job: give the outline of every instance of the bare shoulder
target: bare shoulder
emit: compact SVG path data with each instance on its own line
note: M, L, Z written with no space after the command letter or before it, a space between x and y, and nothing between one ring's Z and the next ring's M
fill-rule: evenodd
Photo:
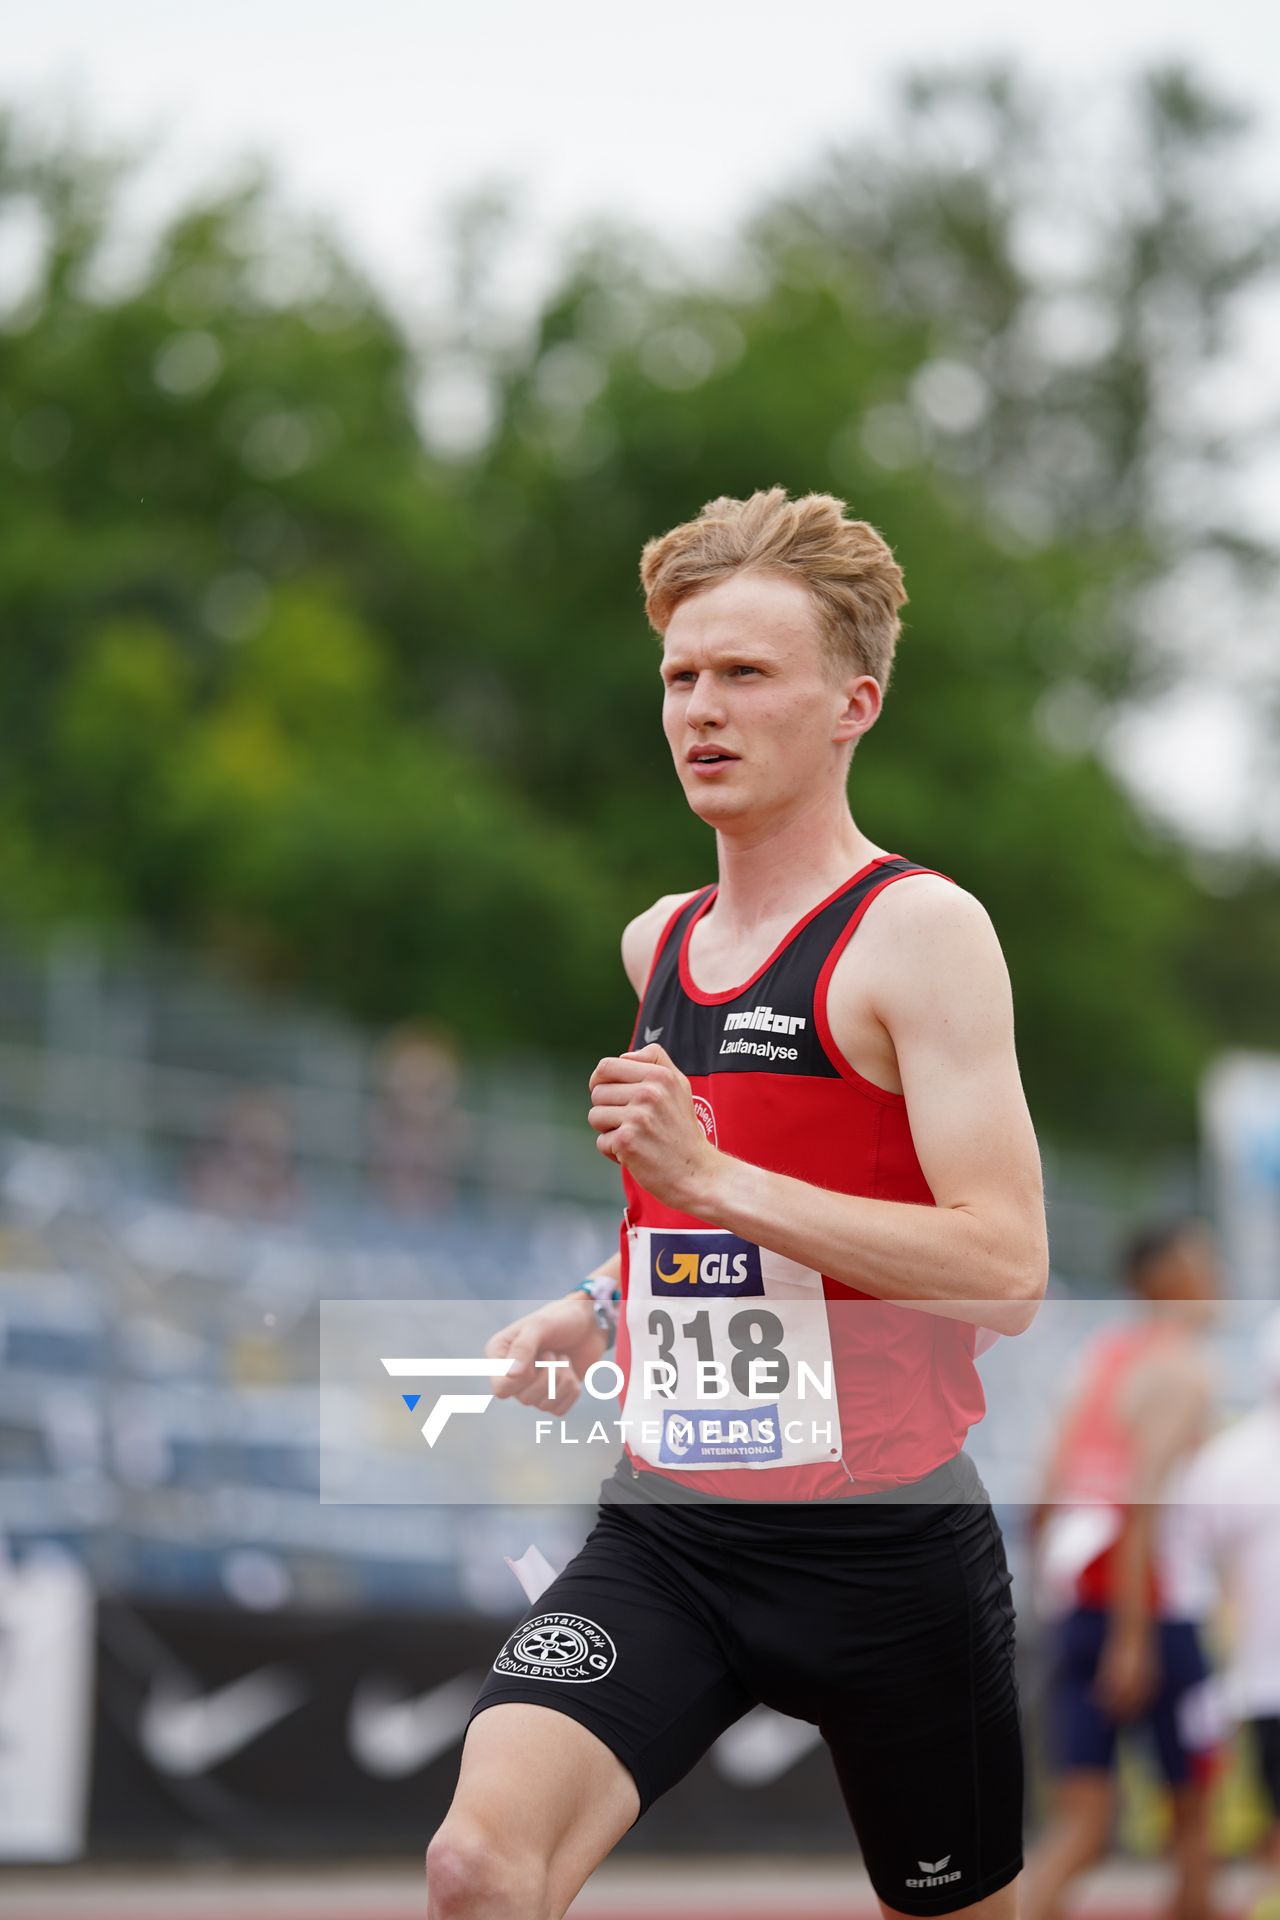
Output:
M1154 1355L1125 1382L1118 1409L1137 1442L1140 1466L1148 1472L1167 1470L1207 1438L1211 1428L1214 1399L1212 1370L1190 1342L1184 1351Z
M994 935L989 915L979 900L963 888L935 873L908 874L888 885L874 899L859 929L858 939L897 946L922 939L948 941Z
M862 993L880 1018L893 1025L913 1009L954 1009L1006 1003L1009 995L1008 974L1000 944L987 910L975 896L937 874L916 874L894 881L875 897L833 973L832 994Z
M627 924L622 934L621 947L624 968L638 998L642 997L659 939L671 916L700 890L696 888L662 896Z
M1206 1407L1211 1400L1214 1386L1214 1373L1209 1355L1194 1341L1178 1342L1149 1355L1132 1373L1124 1399L1126 1412L1132 1417L1143 1417L1155 1409L1168 1406L1174 1398L1193 1410Z

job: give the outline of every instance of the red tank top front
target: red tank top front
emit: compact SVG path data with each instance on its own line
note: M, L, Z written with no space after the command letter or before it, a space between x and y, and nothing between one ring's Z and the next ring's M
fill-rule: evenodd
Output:
M705 994L692 979L687 951L693 927L715 898L714 886L701 891L675 911L661 936L637 1016L632 1047L657 1039L690 1082L698 1116L712 1143L735 1158L834 1191L920 1205L935 1204L914 1148L905 1097L867 1081L840 1055L827 1020L827 989L836 961L879 892L898 879L927 870L896 856L878 857L810 911L741 988ZM762 1470L729 1466L708 1474L657 1466L626 1449L638 1473L659 1473L702 1495L756 1501L832 1500L891 1489L920 1478L955 1455L986 1406L974 1359L976 1327L880 1300L823 1274L822 1292L826 1302L867 1301L855 1311L827 1311L842 1444L833 1460ZM624 1308L617 1357L627 1381L631 1363L625 1304L630 1288L628 1227L678 1230L715 1227L667 1207L622 1170L627 1209L621 1240Z

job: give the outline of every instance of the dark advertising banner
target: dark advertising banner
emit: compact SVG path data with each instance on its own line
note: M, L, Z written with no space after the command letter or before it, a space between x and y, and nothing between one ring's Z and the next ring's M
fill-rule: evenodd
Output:
M504 1622L459 1615L263 1614L212 1608L106 1602L100 1606L90 1851L100 1858L234 1853L246 1857L411 1853L423 1847L448 1808L470 1703L519 1613ZM850 1849L853 1843L826 1753L813 1728L759 1708L727 1733L686 1782L656 1805L623 1844L636 1850Z

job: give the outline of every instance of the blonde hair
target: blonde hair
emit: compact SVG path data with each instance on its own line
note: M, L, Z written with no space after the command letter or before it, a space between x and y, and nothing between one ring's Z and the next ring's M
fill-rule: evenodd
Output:
M742 499L721 497L706 503L698 517L648 541L643 550L640 568L647 617L656 633L663 635L675 611L686 598L748 569L796 579L808 589L817 610L822 636L833 665L851 666L887 687L901 626L899 611L906 601L902 572L885 540L866 522L847 519L845 503L828 494L810 493L791 501L784 487L776 486Z

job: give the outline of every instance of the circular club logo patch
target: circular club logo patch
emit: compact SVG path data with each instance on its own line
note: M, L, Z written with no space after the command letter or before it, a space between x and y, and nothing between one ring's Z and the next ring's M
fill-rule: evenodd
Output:
M572 1683L585 1683L603 1678L616 1662L616 1649L610 1636L593 1621L571 1613L546 1613L524 1623L507 1641L494 1663L494 1671L516 1677L544 1679Z
M709 1101L700 1095L693 1095L694 1112L711 1146L717 1146L717 1132L714 1112Z

